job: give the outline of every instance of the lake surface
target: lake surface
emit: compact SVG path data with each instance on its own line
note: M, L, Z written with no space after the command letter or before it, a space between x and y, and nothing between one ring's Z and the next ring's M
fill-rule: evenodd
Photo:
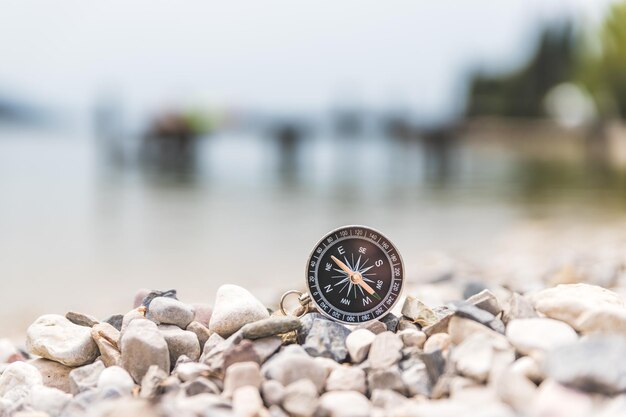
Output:
M344 224L365 224L383 231L401 250L409 278L419 269L418 254L440 250L472 258L488 257L493 242L526 221L556 218L574 222L621 218L619 208L604 207L578 198L536 202L517 193L515 155L482 155L470 149L457 148L454 170L444 182L431 180L424 171L425 156L416 145L394 142L377 137L359 138L320 137L301 146L295 154L295 171L281 171L280 149L267 138L240 134L226 134L205 139L198 146L196 163L191 172L162 174L131 161L112 163L105 158L106 148L88 133L32 131L2 129L0 133L0 336L18 337L38 314L76 310L102 317L130 310L134 292L140 288L177 289L183 301L212 303L216 289L225 282L243 285L268 304L274 304L282 291L304 286L304 263L315 242L326 232Z

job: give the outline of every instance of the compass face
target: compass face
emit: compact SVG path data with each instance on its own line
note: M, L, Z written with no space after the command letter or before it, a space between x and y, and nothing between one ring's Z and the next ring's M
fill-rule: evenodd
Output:
M314 248L307 265L307 283L311 297L321 313L335 320L349 324L362 323L385 316L398 300L402 289L404 272L402 260L395 246L380 232L364 226L346 226L328 233Z

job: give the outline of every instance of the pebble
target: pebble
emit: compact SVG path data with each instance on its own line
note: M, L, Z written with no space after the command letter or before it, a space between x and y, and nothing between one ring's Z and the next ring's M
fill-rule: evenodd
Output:
M577 321L582 314L592 310L600 309L611 306L624 307L624 301L619 295L611 291L598 286L580 283L578 284L562 284L555 287L542 290L532 296L531 300L536 310L548 317L563 321L569 324L577 330Z
M238 417L259 417L261 412L263 409L263 402L257 389L251 386L244 386L239 388L233 393L232 406L234 414Z
M370 390L381 389L390 389L400 393L406 396L406 387L400 371L398 367L391 367L386 369L378 369L370 370L367 375L368 386Z
M177 292L174 288L170 290L163 291L157 290L150 290L145 296L142 300L140 306L148 310L151 305L152 301L157 298L169 298L177 300ZM141 289L137 296L143 291Z
M99 354L98 348L91 336L91 329L83 326L76 325L62 316L49 314L39 317L27 330L26 346L29 353L49 359L71 367L81 366L93 362Z
M175 368L174 371L177 376L182 382L186 382L197 378L201 376L209 376L211 368L203 363L193 362L184 362L182 363L178 363Z
M332 370L329 375L325 387L326 391L332 391L343 390L356 391L365 394L367 390L366 377L365 371L357 367L339 366Z
M547 376L565 385L581 390L611 395L626 391L626 360L626 340L620 336L610 335L594 335L573 343L555 348L549 352L544 364L544 370Z
M108 323L109 324L119 331L121 331L124 316L120 314L116 314L110 316L104 320L103 321L104 323Z
M300 329L301 323L299 318L291 316L272 316L268 318L244 325L241 329L243 337L247 339L258 339L267 337L286 333Z
M311 417L316 412L318 401L318 396L317 387L309 380L305 379L301 379L294 382L285 387L282 405L285 411L290 415L294 417Z
M494 294L488 289L485 289L467 298L466 302L488 312L493 315L496 316L502 312L502 309L498 300Z
M43 412L50 417L56 417L61 416L65 408L72 398L70 394L64 392L58 389L49 387L36 385L31 388L27 403L32 410Z
M244 288L234 285L229 284L220 286L217 292L216 299L209 326L210 330L219 334L223 337L227 337L234 333L246 324L267 318L269 317L269 313L263 304Z
M211 334L208 327L197 321L193 321L187 326L186 330L195 333L198 339L200 346L201 350L203 349L206 342L209 338Z
M409 400L403 395L395 391L388 389L374 389L371 393L371 402L374 407L380 408L388 411L397 408L405 406L409 403Z
M446 307L442 307L444 308L432 310L437 313L438 320L433 324L429 326L423 327L422 330L428 336L438 333L447 333L450 320L451 320L454 315L454 311Z
M399 323L399 318L392 313L388 313L383 317L379 319L386 327L386 330L396 333Z
M502 345L507 345L508 342L505 336L473 320L456 316L455 316L450 319L448 331L451 343L458 346L461 343L467 338L477 333L483 334L484 335L491 339L496 340Z
M9 363L13 362L17 360L23 360L21 353L17 350L13 343L8 339L0 339L0 364Z
M505 329L504 323L489 312L466 302L455 303L455 315L461 317L473 320L500 333L504 333Z
M101 373L105 368L104 364L100 361L93 362L94 363L73 369L69 374L70 388L70 394L76 395L79 393L96 387Z
M333 321L316 319L308 333L303 347L308 354L315 357L319 356L333 359L338 362L344 361L348 355L348 351L346 347L346 338L351 332L348 328L343 325Z
M121 353L122 367L127 370L136 382L141 381L152 364L156 366L168 373L170 369L170 357L167 343L163 335L159 331L155 323L146 319L132 320L121 337Z
M224 351L223 356L223 369L225 370L231 365L240 362L251 361L259 363L261 362L259 357L254 348L254 343L249 340L243 340L237 344L232 345Z
M415 323L423 327L429 326L435 324L439 320L436 314L427 306L415 297L409 295L406 298L401 311L402 315L410 319Z
M313 324L316 319L327 320L327 318L321 314L316 312L310 312L301 317L300 320L301 326L297 333L297 339L296 339L299 344L304 344L304 343Z
M140 398L153 398L159 393L160 385L168 376L167 372L157 365L150 365L143 377L140 381L141 388L140 393ZM129 373L132 376L133 375Z
M414 329L406 329L398 332L397 334L401 339L405 347L415 347L422 348L427 338L426 334L424 332Z
M210 304L202 303L194 303L191 305L195 312L194 321L198 322L204 326L208 328L213 310L212 306Z
M101 390L112 388L116 389L118 392L129 395L131 394L135 385L133 380L129 373L126 370L119 366L111 366L103 369L98 378L96 386Z
M258 363L249 361L247 362L243 362L235 363L228 368L225 373L224 384L224 395L231 396L232 394L237 388L249 385L259 389L262 381L262 377Z
M352 363L360 363L367 358L371 345L377 335L369 330L363 328L355 330L348 335L346 339L346 347L349 353Z
M408 395L413 396L420 395L430 397L432 392L432 384L426 366L423 364L417 364L404 371L401 376L407 391Z
M481 383L487 381L488 376L493 366L497 349L494 345L494 341L487 335L483 333L476 333L463 340L451 353L451 359L455 365L457 371L462 375L473 379ZM508 355L511 364L515 358L513 350L508 351L502 350Z
M325 384L327 374L325 368L305 353L282 351L277 354L262 366L262 373L266 379L275 379L285 386L300 379L310 379L316 386L319 392L322 390Z
M523 356L518 359L511 365L510 370L512 372L518 373L522 375L536 384L540 384L545 378L545 376L538 363L537 360L529 356Z
M100 357L105 366L121 365L121 355L119 348L120 332L111 324L104 322L94 325L91 329L91 335L93 339L98 347L100 353Z
M158 324L169 324L177 326L182 329L185 329L194 319L195 313L192 307L176 299L168 297L156 297L150 302L146 317Z
M423 345L423 349L425 353L431 353L438 350L442 351L446 351L450 345L451 342L450 335L446 333L437 333L430 336Z
M383 333L376 335L369 350L368 358L370 366L375 369L382 369L387 368L397 363L401 358L401 350L403 347L403 342L397 335L391 332L383 332Z
M262 397L266 406L270 407L273 405L278 405L282 404L285 392L285 387L279 382L275 380L267 380L262 382L261 391Z
M516 293L512 293L505 304L503 306L503 316L502 318L505 324L514 319L531 318L539 317L538 316L530 300L521 294Z
M93 316L87 315L83 313L75 312L71 311L66 313L65 317L71 322L78 325L88 327L92 327L100 322Z
M534 417L583 417L599 415L599 413L593 413L593 401L590 396L582 392L568 388L552 380L547 380L538 388L534 401L529 407L530 409L529 414ZM612 417L619 417L622 413L611 416Z
M186 356L192 361L197 361L199 358L201 353L199 340L194 332L183 330L177 326L173 325L159 325L158 329L165 339L168 348L170 359L170 364L175 364L179 357ZM153 305L158 300L154 299Z
M145 319L145 316L143 312L142 313L139 309L135 309L128 312L123 316L122 325L120 331L123 334L126 329L131 322L138 319L142 320Z
M347 391L331 391L323 394L319 400L319 408L322 414L323 412L330 417L370 417L371 406L368 400L364 395L357 392Z
M259 363L263 363L269 359L273 354L279 350L282 344L282 339L277 336L264 337L266 338L257 339L252 342L252 348L258 357Z
M135 309L141 306L143 302L143 301L146 297L151 291L150 289L144 289L146 288L142 289L139 289L135 294L133 300L133 309Z
M69 374L73 368L64 365L47 359L40 358L28 362L37 368L41 375L45 386L59 389L67 393L70 392Z
M575 326L582 334L598 333L616 333L626 337L626 308L618 306L607 306L589 310L580 315L576 321Z
M362 324L357 327L357 329L365 329L375 334L378 334L387 331L387 327L385 324L378 320L373 320Z
M578 337L574 329L564 322L546 318L528 318L511 320L507 327L506 336L514 347L521 353L525 355L530 355L537 351L548 351L556 347L572 343L576 341Z
M43 385L42 375L36 367L30 364L19 361L9 364L0 376L0 397L4 396L11 390L19 387L28 388L37 385Z

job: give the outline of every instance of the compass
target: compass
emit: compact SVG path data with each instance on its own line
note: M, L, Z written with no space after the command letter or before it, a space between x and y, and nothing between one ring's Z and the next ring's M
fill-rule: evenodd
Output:
M326 234L314 247L306 266L306 282L309 293L310 300L322 314L334 320L348 324L362 323L379 318L387 314L399 300L403 285L404 269L402 259L396 247L388 238L378 231L366 226L355 226L351 225L338 228Z

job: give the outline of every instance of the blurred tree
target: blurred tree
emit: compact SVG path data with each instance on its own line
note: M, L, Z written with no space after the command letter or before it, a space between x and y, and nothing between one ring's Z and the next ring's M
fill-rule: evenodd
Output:
M512 117L541 117L545 116L543 101L547 92L554 86L572 78L574 69L575 55L575 42L572 25L568 22L564 22L556 27L545 29L541 35L535 53L524 67L513 73L502 76L493 76L477 73L471 81L466 112L466 116L490 115Z
M626 115L626 2L621 2L612 5L610 10L600 29L599 34L595 33L590 38L580 57L576 73L577 81L587 89L593 98L600 116L604 118L619 117L623 119Z

